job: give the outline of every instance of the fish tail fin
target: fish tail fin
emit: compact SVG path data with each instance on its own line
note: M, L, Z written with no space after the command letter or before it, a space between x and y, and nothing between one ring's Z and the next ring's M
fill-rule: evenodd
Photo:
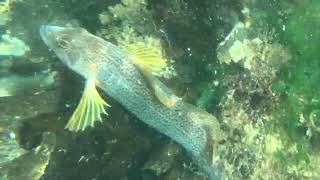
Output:
M221 139L222 134L219 121L212 115L205 111L197 108L195 106L185 103L186 110L189 112L190 117L194 122L199 124L204 131L205 131L206 141L203 145L201 150L201 154L198 158L199 163L200 167L206 171L208 173L213 168L216 161L218 157L217 154L217 147Z
M206 132L207 141L206 146L203 151L203 162L201 163L203 166L203 170L207 173L208 177L209 180L220 180L221 178L215 164L218 157L217 154L217 147L221 137L221 134L220 125L218 121L215 117L204 111L200 110L199 111L199 115L203 121L201 122Z
M218 172L217 173L217 169L214 167L209 167L211 168L207 171L208 175L208 180L221 180L222 179Z
M94 127L94 123L97 121L102 121L101 113L102 114L108 114L105 110L105 106L109 106L103 99L99 94L95 86L95 79L89 79L86 84L86 87L84 91L81 99L76 109L69 120L65 128L71 131L76 132L85 130L85 128L89 126Z
M217 147L221 137L221 134L220 125L218 121L215 117L204 111L202 112L209 115L204 115L203 122L203 126L205 127L207 134L207 146L204 152L206 155L208 159L208 164L213 165L216 159L217 155Z

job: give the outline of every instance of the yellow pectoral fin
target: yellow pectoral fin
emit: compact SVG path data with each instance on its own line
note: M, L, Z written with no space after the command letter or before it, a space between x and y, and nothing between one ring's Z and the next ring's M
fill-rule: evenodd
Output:
M86 129L85 128L89 126L94 127L95 120L96 121L102 121L101 115L102 113L107 115L107 113L104 108L106 107L104 106L109 106L103 99L99 94L95 86L95 79L89 79L86 84L86 87L83 93L81 100L73 114L69 120L65 128L71 131L75 131L76 132L80 130L82 131Z

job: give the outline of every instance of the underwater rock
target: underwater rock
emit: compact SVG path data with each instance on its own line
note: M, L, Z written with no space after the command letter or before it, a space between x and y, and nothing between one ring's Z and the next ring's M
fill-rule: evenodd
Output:
M0 62L0 76L2 77L6 75L10 74L9 70L12 66L13 63L11 59L9 58L5 59L2 59Z
M202 173L197 170L197 165L188 160L186 161L184 156L181 156L183 151L179 145L173 142L169 142L161 147L161 148L154 151L150 154L148 159L143 166L143 176L145 180L154 179L160 179L167 180L176 179L193 180L195 179L200 180L206 180L206 174Z
M78 22L73 18L71 14L74 11L67 9L66 5L69 2L56 0L45 0L47 1L39 0L30 0L26 1L16 1L11 5L10 10L10 17L12 20L8 22L5 26L6 30L9 30L12 36L17 38L21 40L30 47L31 52L25 55L29 56L20 58L27 61L30 59L44 57L45 61L49 59L48 50L42 47L42 43L38 35L38 29L44 22L48 23L66 25L78 25Z
M221 103L224 134L224 140L218 147L219 160L217 160L218 168L225 179L273 179L275 176L277 180L280 174L275 171L272 174L267 172L274 167L274 162L271 155L268 153L277 151L281 146L271 141L264 127L264 123L270 118L264 113L253 109L242 99L239 100L234 90L229 90L223 98Z
M34 76L25 77L21 76L13 75L2 77L0 79L0 97L12 96L27 95L32 95L40 93L52 87L54 87L55 83L54 77L55 79L56 72L51 72L53 73L40 73Z
M0 43L0 56L22 56L28 51L30 51L30 47L26 45L23 41L17 38L11 36L7 34L3 35L2 35Z
M12 0L4 0L0 2L0 14L4 13L9 11L10 7L10 4Z
M191 165L193 164L187 164L183 163L182 166L172 169L163 175L164 176L158 179L163 180L180 180L178 179L185 180L208 180L208 176L207 178L204 174L198 172L194 166ZM218 177L217 180L219 179ZM216 180L215 178L214 180Z
M1 141L0 152L0 163L8 163L22 155L28 151L21 146L21 139L25 137L25 135L19 132L19 128L23 128L23 123L26 122L29 118L33 118L38 116L42 114L48 114L57 112L57 109L59 101L56 97L60 94L59 91L52 91L43 92L36 95L25 96L21 96L1 97L0 106L1 110L0 117Z
M3 25L5 25L10 19L10 15L9 17L8 13L1 14L0 12L0 26Z
M230 64L231 62L236 63L240 63L244 68L248 70L253 80L257 82L264 87L274 80L279 72L280 68L287 64L291 59L291 53L282 45L276 42L273 39L275 35L272 32L268 33L262 31L269 31L266 29L260 29L248 27L244 24L240 22L241 23L236 24L233 29L223 42L220 43L217 48L217 56L220 62L223 63Z
M4 128L9 128L18 126L23 120L34 117L40 114L47 114L57 112L59 104L59 99L56 98L60 95L60 91L56 90L50 90L36 95L24 96L1 97L0 105L1 111L0 118L0 122L5 124Z
M53 152L56 142L56 138L55 134L51 133L44 133L43 135L41 144L33 150L28 152L13 160L9 162L3 163L0 164L0 178L4 180L37 180L41 178L45 171L50 159L51 153Z
M154 50L158 54L164 57L165 53L165 48L163 45L161 37L159 36L159 32L154 31L155 25L153 20L149 19L152 15L152 11L147 8L148 4L145 0L134 1L132 0L123 0L122 3L117 4L113 6L109 6L107 11L102 12L99 16L100 23L104 26L99 32L100 36L102 36L107 39L114 41L121 47L126 44L139 44L146 47ZM172 65L174 63L173 60L168 60L168 66L157 76L169 79L177 75Z
M148 18L152 17L151 16L151 11L147 10L147 4L146 0L122 0L121 2L113 6L109 6L107 11L102 12L99 17L100 22L106 27L102 28L103 34L105 34L107 39L111 39L118 36L123 31L126 26L131 26L134 31L142 35L148 35L154 30L154 26Z
M177 154L180 153L180 147L176 144L171 142L163 146L161 149L154 152L150 155L150 159L145 163L143 169L146 170L150 170L155 173L156 176L159 176L165 174L173 165L175 163Z
M1 122L0 133L0 164L5 164L3 163L9 162L22 155L26 153L26 150L21 147L17 140L15 132L5 126L3 122Z
M10 20L10 12L11 4L13 3L12 0L2 0L4 1L0 1L0 26L2 25L6 25L4 24L8 23L6 22Z
M9 89L6 94L15 96L0 98L0 107L2 111L0 115L0 162L6 165L6 176L14 180L21 178L15 169L24 168L24 162L16 166L18 162L29 161L27 157L39 157L39 152L45 149L43 145L38 146L43 132L48 130L56 132L58 148L54 152L42 180L93 179L132 179L197 180L204 179L193 166L186 162L188 158L179 159L180 152L175 144L168 143L167 139L138 122L136 118L116 103L112 101L113 109L106 121L89 130L77 135L66 132L63 128L71 110L75 107L82 89L81 81L77 76L66 73L54 56L49 58L47 49L39 42L38 29L40 24L51 24L64 26L80 24L90 31L121 46L121 43L141 43L155 47L169 58L174 58L175 74L170 86L177 89L179 96L192 103L197 102L198 107L206 109L219 117L224 133L222 142L219 143L217 165L225 179L319 179L319 124L318 77L317 44L319 40L317 34L318 1L313 1L312 8L301 9L296 15L289 17L287 12L279 11L274 8L283 2L288 3L306 2L309 0L260 1L271 5L275 13L268 14L266 9L252 16L261 16L265 13L279 24L286 22L282 28L297 54L296 63L292 64L297 71L290 72L289 85L284 80L279 84L282 94L273 94L272 83L278 79L283 67L292 62L290 53L286 47L288 42L278 42L273 31L268 29L266 24L257 29L249 14L239 15L242 3L250 3L252 8L261 8L259 1L247 0L242 1L234 0L221 1L217 0L160 1L154 0L95 0L91 1L81 0L66 1L62 0L39 0L17 1L6 16L1 16L3 2L13 1L0 1L0 23L5 21L13 36L29 45L31 50L26 55L32 57L9 57L0 61L0 86ZM54 88L53 74L36 70L39 66L34 64L42 60L42 67L53 65L65 81L65 85ZM300 132L297 144L283 132L292 130ZM30 175L37 179L42 175L46 162L37 161L42 167L38 174ZM272 120L269 115L275 108L279 109L279 115ZM241 19L244 23L240 29L237 24ZM274 106L280 101L284 102L282 106ZM283 21L278 21L279 14L283 17ZM18 60L26 60L20 66ZM173 151L174 157L166 154ZM223 40L216 50L216 45ZM290 100L284 101L288 95ZM173 77L169 73L166 77ZM232 28L230 35L226 38Z

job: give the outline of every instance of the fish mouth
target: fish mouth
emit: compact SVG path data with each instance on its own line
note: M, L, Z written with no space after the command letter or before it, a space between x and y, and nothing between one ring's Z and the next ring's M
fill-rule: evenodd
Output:
M45 43L46 44L48 45L48 39L50 35L53 35L59 32L60 32L65 29L66 28L64 28L57 26L41 25L39 30L41 38Z
M41 38L45 43L46 45L47 43L47 29L46 31L47 27L46 25L41 25L39 30Z

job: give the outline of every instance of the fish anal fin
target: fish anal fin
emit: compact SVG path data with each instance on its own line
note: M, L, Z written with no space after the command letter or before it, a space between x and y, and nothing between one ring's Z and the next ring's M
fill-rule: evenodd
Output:
M103 99L99 94L95 86L95 79L88 79L86 83L86 86L80 101L75 111L74 111L65 128L73 132L83 131L84 130L89 126L94 127L94 123L97 121L102 121L101 113L102 114L107 114L105 110L105 106L109 106Z

